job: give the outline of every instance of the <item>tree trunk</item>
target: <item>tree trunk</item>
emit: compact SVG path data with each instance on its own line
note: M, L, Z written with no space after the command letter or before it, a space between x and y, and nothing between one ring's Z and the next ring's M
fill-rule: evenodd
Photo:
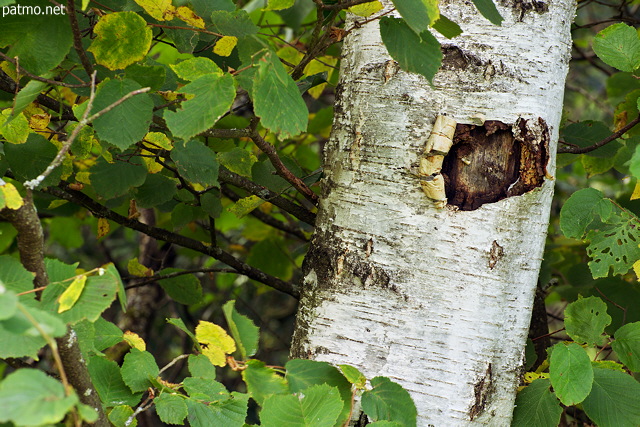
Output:
M313 241L304 266L305 277L291 356L355 365L370 378L382 374L403 385L411 394L417 406L420 426L486 425L509 426L516 392L523 367L523 354L547 229L554 182L555 152L571 43L569 29L575 11L573 1L534 2L507 0L497 6L505 19L501 26L492 25L479 14L471 2L441 2L441 12L462 27L463 34L451 40L441 38L444 61L431 86L424 78L399 70L381 43L376 19L353 30L345 40L332 137L326 148L323 190ZM436 118L442 114L457 121L453 147L445 158L442 171L450 204L440 209L421 189L421 178L416 175ZM345 28L355 26L352 16Z

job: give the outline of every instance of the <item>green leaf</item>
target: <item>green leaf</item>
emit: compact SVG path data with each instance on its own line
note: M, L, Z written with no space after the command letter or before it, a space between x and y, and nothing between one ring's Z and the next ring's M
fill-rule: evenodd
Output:
M589 393L590 393L593 381L593 370L589 356L581 346L575 343L560 343L553 346L550 361L550 366L549 370L551 383L554 389L556 395L562 403L568 406L582 402Z
M119 275L113 264L108 264L104 270L104 274L100 275L92 275L88 277L83 291L75 305L67 311L59 314L59 317L68 323L72 324L84 319L94 322L99 318L102 312L109 308L115 299L120 279ZM69 279L64 281L53 281L44 290L42 296L42 307L54 313L57 313L59 304L58 300L60 296L72 283Z
M193 275L189 274L190 275L185 274L171 278L160 280L159 282L161 286L170 297L178 303L188 305L195 304L202 301L202 287L199 279ZM162 275L182 271L181 269L173 268L168 268L160 271L156 274Z
M109 421L116 427L133 427L137 426L137 419L134 418L132 422L129 425L128 420L130 419L134 412L131 406L125 405L118 405L111 410L108 415Z
M640 425L640 391L640 384L628 374L617 371L605 369L594 369L594 380L591 392L582 404L587 415L600 427L635 427Z
M188 363L189 371L193 377L199 378L210 379L215 379L217 375L215 367L205 355L201 354L198 355L192 354L188 356Z
M427 30L419 35L413 32L403 20L389 17L383 17L380 21L380 31L382 39L392 58L397 61L402 69L422 75L431 81L440 67L442 60L442 54L439 43L435 37Z
M145 390L152 385L148 377L154 378L159 375L159 369L153 355L147 351L143 351L133 348L124 356L124 361L121 367L121 372L122 378L126 385L134 392L140 392Z
M438 5L437 1L429 0L393 0L394 5L406 23L415 33L419 35L428 29L429 26L439 19L439 14Z
M247 197L237 200L236 203L228 207L228 210L239 218L242 218L250 213L266 202L260 197L253 195Z
M200 200L201 206L204 211L208 215L213 218L218 218L222 211L222 206L221 201L219 196L210 191L206 193L201 195Z
M48 222L48 229L49 235L47 239L48 243L55 242L68 249L76 249L81 247L84 243L84 238L82 232L82 222L79 218L58 216L51 218Z
M232 336L234 339L243 360L254 355L257 351L259 338L259 328L254 324L252 320L236 311L235 306L235 300L232 300L223 305L223 311Z
M170 65L171 68L182 80L193 81L205 75L210 74L222 76L224 73L217 64L208 58L202 57L195 57L186 60L174 65Z
M592 223L597 212L605 206L609 206L607 203L603 204L603 194L598 190L591 188L586 188L576 192L566 201L561 210L560 217L560 227L565 237L583 239L588 226Z
M162 88L165 83L166 77L166 71L164 67L156 65L154 66L145 66L134 64L127 67L125 71L125 78L136 82L142 87L150 87L152 91L156 91Z
M247 415L247 408L249 395L233 392L231 398L223 401L214 402L210 405L203 404L190 399L186 401L189 413L188 420L191 427L209 427L213 426L236 427L243 427L245 424L245 419Z
M177 192L177 182L172 179L160 174L148 174L144 183L132 191L132 194L136 201L139 208L150 208L170 201Z
M123 333L121 329L114 324L101 317L94 323L95 333L95 347L98 351L102 351L122 341Z
M356 386L356 388L361 389L365 387L366 381L366 377L356 368L352 366L342 364L344 365L339 365L339 367L345 377L348 381Z
M248 14L245 10L229 11L219 10L212 13L211 18L213 31L228 36L232 36L240 38L257 34L260 29L251 20Z
M184 332L191 338L194 343L198 342L195 336L186 326L182 320L183 319L177 318L170 318L166 320L168 323L173 325L177 327Z
M134 96L94 120L93 125L99 138L114 145L123 151L133 144L143 139L147 132L153 115L153 102L148 94L144 93ZM130 92L142 88L137 82L127 79L112 79L101 84L97 91L91 114L95 114L123 97Z
M598 346L602 344L604 331L605 327L611 324L611 318L607 313L607 306L599 297L593 297L583 298L579 296L578 300L568 305L565 310L565 325L567 333L574 341L578 343Z
M186 141L198 134L212 127L223 114L229 110L235 98L234 78L229 74L220 75L214 74L205 74L180 89L180 93L186 93L194 97L182 103L181 108L176 111L165 111L164 117L171 132L176 136Z
M65 416L78 401L76 394L65 396L64 387L60 382L48 376L42 371L34 369L20 369L8 375L0 384L0 422L13 422L17 425L30 426L53 424L62 421Z
M587 120L582 122L573 123L562 129L562 137L564 142L575 145L579 147L588 147L610 136L612 132L603 122ZM587 154L589 156L603 158L613 157L621 146L620 142L614 141Z
M132 64L143 59L146 55L150 48L152 39L152 31L144 19L134 12L115 12L102 16L92 31L97 35L88 50L94 54L97 63L106 67L111 70L123 69Z
M296 427L300 426L317 427L332 427L336 422L343 406L338 389L325 384L311 386L298 395L272 395L266 398L260 415L261 425L265 427Z
M0 283L0 321L8 319L14 316L18 308L18 297L15 292L8 290Z
M46 169L57 154L58 150L54 145L41 135L33 133L28 136L27 142L19 145L13 144L4 144L4 151L6 159L17 179L23 182L37 177ZM62 168L58 167L48 176L38 188L44 187L57 184L61 177Z
M183 380L183 387L192 398L210 401L219 401L229 399L229 393L223 384L213 379L188 377Z
M289 388L286 380L273 369L265 366L264 362L257 360L248 360L246 367L242 372L242 377L246 384L248 392L255 401L261 406L263 406L264 400L268 397L275 394L289 394Z
M191 140L184 144L177 144L171 152L171 156L176 165L181 176L191 182L201 184L207 186L218 186L218 173L219 165L216 159L215 153L201 142L197 140Z
M16 116L22 112L31 102L35 100L40 93L48 86L48 84L40 81L35 80L31 80L22 88L16 96L14 100L14 104L12 114L14 116ZM45 77L50 78L53 76L49 74Z
M488 20L495 25L501 25L503 19L492 0L473 0L473 2L480 13Z
M291 276L293 269L293 264L290 258L273 238L261 240L251 248L251 252L246 262L266 273L267 273L286 280Z
M450 39L462 34L462 30L458 24L452 21L445 16L440 15L439 19L433 23L432 27L444 36Z
M0 357L19 357L28 356L37 359L38 351L46 344L46 340L41 336L40 329L52 337L64 336L67 331L66 325L56 316L33 307L23 306L28 315L19 310L11 317L0 322ZM37 323L40 330L32 323L32 318Z
M123 381L120 370L116 362L97 356L93 356L89 361L88 368L91 378L103 404L108 407L112 407L124 404L131 406L135 406L140 400L142 393L133 394Z
M20 66L37 75L41 75L60 64L71 48L73 41L68 16L64 13L58 15L44 14L15 13L2 17L2 31L0 31L0 49L10 45L9 50L4 53L11 58L18 56L20 60ZM53 4L45 0L21 0L19 3L22 8L31 7L39 7L44 10Z
M621 362L629 369L635 372L640 372L640 322L635 322L624 325L615 332L615 339L611 345Z
M547 379L537 379L519 392L516 398L515 407L511 426L516 427L554 427L558 426L563 410L558 400L550 390L550 381Z
M125 194L133 187L137 187L143 184L147 177L147 171L144 166L122 161L116 161L113 163L109 163L101 156L90 170L90 176L91 184L99 196L104 199L109 200Z
M184 420L188 414L187 406L184 398L176 394L163 393L155 399L154 398L155 408L157 413L161 421L168 424L175 424L182 425Z
M374 377L370 382L373 389L364 392L362 396L362 407L364 412L375 421L381 420L396 421L406 426L416 426L417 412L415 405L408 392L398 384L385 377Z
M221 165L225 166L228 169L233 172L246 177L251 178L251 172L253 164L257 162L257 158L250 152L244 149L235 146L232 150L226 152L218 153L217 158Z
M631 72L640 67L640 41L636 29L624 23L618 23L610 26L599 32L594 39L593 46L594 51L599 58L609 65L622 71Z
M292 7L295 2L295 0L268 0L267 2L267 6L264 10L278 10L287 9L291 7Z
M308 110L295 83L278 58L273 52L268 52L259 61L257 74L253 84L252 96L256 115L261 118L261 125L284 138L295 136L306 130L308 122Z
M19 260L8 255L0 255L0 281L6 289L10 290L16 293L22 293L33 289L34 287L33 281L34 277L34 274L26 270L22 265ZM27 294L19 297L21 303L29 305L35 305L35 294Z
M30 129L28 119L22 114L12 114L12 109L8 108L3 110L0 116L0 133L9 143L16 144L22 144L26 142L30 134Z
M290 390L294 393L302 392L313 385L326 384L332 387L338 388L341 397L344 403L338 422L343 423L347 420L350 411L351 393L351 385L338 369L326 362L298 359L294 359L287 362L285 366L286 370L285 378L289 384Z

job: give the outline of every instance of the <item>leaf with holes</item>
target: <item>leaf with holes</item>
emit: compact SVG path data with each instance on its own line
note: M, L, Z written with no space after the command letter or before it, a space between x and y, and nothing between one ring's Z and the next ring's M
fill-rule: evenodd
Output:
M573 340L580 344L598 345L602 344L604 330L611 322L611 318L607 313L607 306L599 297L591 297L585 298L579 297L578 300L568 305L565 310L565 325L567 333Z

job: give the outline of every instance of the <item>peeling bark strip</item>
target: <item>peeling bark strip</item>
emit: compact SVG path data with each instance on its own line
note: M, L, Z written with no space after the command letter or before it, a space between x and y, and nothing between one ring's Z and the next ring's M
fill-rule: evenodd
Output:
M493 391L492 364L489 362L486 372L474 386L474 391L475 401L469 411L469 416L471 421L485 410L485 407L489 397Z
M420 161L419 174L422 179L420 182L422 188L427 197L434 201L435 206L440 209L445 207L447 203L444 178L441 173L444 158L449 152L453 144L453 139L457 122L453 119L442 115L438 115L430 135L425 145L424 156Z
M465 211L475 210L486 203L493 203L508 197L521 195L542 185L547 174L546 169L548 158L549 131L544 119L528 120L520 118L513 126L494 120L486 121L483 126L464 124L458 124L453 140L454 146L444 160L442 167L442 174L445 179L446 194L450 204L454 205Z

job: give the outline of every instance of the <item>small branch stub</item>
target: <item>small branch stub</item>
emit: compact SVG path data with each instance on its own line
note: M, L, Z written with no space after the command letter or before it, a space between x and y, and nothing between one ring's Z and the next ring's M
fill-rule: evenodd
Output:
M447 203L447 198L445 192L445 182L441 173L443 161L453 144L453 139L456 128L457 122L450 117L439 115L436 119L431 133L427 141L424 152L424 157L420 158L419 175L421 179L420 184L424 192L429 199L433 200L436 208L441 209L445 207Z

